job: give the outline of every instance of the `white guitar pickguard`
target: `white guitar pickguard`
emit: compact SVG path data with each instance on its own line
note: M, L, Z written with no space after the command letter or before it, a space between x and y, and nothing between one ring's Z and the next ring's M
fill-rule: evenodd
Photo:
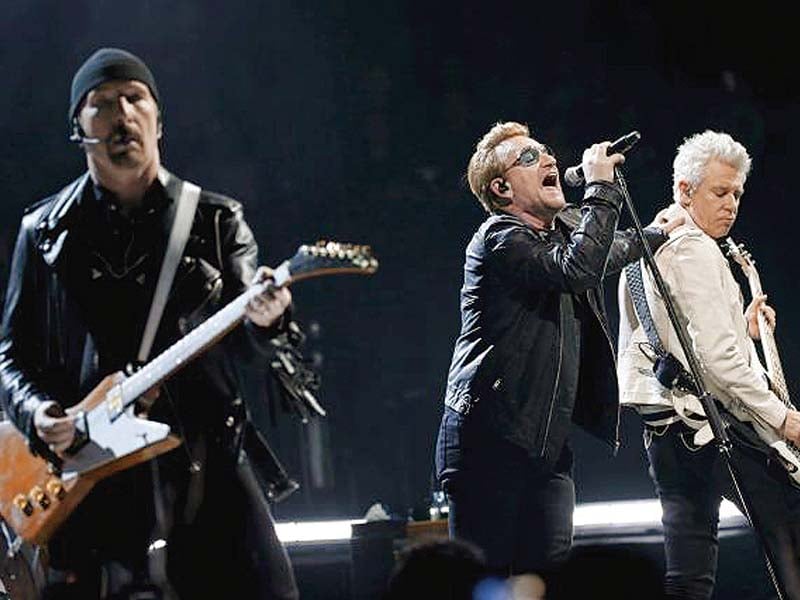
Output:
M109 412L103 404L87 413L89 441L78 453L65 459L63 466L62 478L66 480L128 455L165 439L170 434L170 427L165 424L133 416L132 408L124 412L112 422Z

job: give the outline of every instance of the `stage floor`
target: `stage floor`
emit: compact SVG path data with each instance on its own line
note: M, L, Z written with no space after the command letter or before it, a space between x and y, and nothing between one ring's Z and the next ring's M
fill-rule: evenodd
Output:
M345 536L346 522L340 523L337 532L341 539L294 541L285 540L296 574L302 597L323 600L378 600L393 565L396 552L411 541L427 536L447 536L447 520L402 522L398 521L370 522L354 521L352 536ZM579 506L575 515L575 553L608 556L634 556L651 564L662 573L664 568L663 539L658 503L653 501L636 501L632 503L601 503ZM723 507L720 525L720 553L717 586L714 598L718 600L764 600L772 597L763 559L753 534L743 517L730 504ZM287 524L279 524L279 533L288 538ZM593 572L585 576L600 578L613 575ZM298 524L294 524L294 536L298 535ZM314 537L307 532L306 538Z

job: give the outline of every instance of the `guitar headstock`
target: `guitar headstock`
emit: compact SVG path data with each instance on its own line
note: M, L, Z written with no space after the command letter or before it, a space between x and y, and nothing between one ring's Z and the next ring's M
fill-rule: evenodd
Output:
M740 265L745 275L749 275L755 270L755 262L749 252L744 246L743 244L737 244L731 237L727 237L724 242L727 255Z
M312 245L302 245L291 259L287 260L288 278L294 281L329 274L358 274L367 275L375 273L379 265L378 261L373 255L370 246L321 240ZM282 284L276 277L276 283Z

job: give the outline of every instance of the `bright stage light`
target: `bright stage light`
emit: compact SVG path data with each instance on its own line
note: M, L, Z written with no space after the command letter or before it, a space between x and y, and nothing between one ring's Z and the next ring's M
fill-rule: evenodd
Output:
M651 499L641 500L588 503L578 505L575 510L573 520L575 528L588 527L624 527L638 525L661 526L662 511L659 500ZM739 520L743 518L737 508L729 501L723 500L720 510L720 519L721 523L731 520Z
M577 534L582 529L606 528L610 530L635 527L648 528L660 528L662 511L658 499L587 503L576 506L574 516L574 524ZM364 518L347 520L278 522L275 526L278 537L283 543L317 542L350 540L352 533L352 525L365 523ZM723 500L720 510L720 526L743 524L743 517L736 507L727 500Z
M166 540L162 539L156 539L149 545L148 550L148 554L161 549L166 548L167 544Z
M350 540L352 532L352 525L364 523L364 519L350 520L313 521L303 522L280 522L275 524L276 533L282 543Z

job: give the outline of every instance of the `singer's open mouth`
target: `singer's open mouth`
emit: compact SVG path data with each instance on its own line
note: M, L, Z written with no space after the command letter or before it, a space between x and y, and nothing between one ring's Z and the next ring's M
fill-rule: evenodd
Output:
M542 181L542 185L545 187L554 187L558 185L558 178L557 173L551 173L546 175Z

